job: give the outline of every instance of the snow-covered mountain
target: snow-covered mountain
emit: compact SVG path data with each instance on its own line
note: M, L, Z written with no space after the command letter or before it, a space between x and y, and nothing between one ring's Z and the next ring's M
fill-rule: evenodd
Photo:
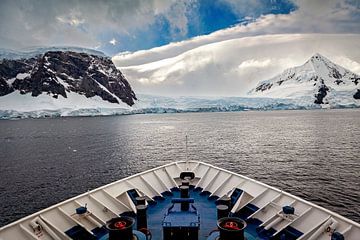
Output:
M249 92L249 96L277 98L290 98L294 99L299 98L310 98L316 104L327 104L334 105L347 102L348 103L360 104L360 76L332 62L325 57L319 54L314 54L307 62L300 66L287 69L280 74L268 80L262 81L253 89Z
M92 55L100 56L102 57L106 57L106 56L103 52L92 49L77 47L65 46L63 47L37 47L27 48L20 50L16 50L6 49L0 48L0 60L3 59L13 59L11 60L20 59L26 59L35 57L43 54L50 51L68 51L80 53L86 53Z
M134 104L136 97L129 83L108 57L104 57L83 53L55 51L51 51L37 57L26 59L10 60L6 59L0 60L0 110L7 111L27 112L32 111L57 111L64 109L60 112L87 109L110 108L128 109Z

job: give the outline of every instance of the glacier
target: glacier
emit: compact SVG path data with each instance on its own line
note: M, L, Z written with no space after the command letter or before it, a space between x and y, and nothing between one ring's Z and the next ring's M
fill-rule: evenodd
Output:
M44 94L34 98L30 96L20 95L25 98L28 97L38 102L35 105L33 101L23 101L18 98L11 102L10 96L5 96L9 99L0 102L0 119L50 118L64 117L97 116L109 116L139 114L153 114L176 113L207 112L227 112L250 111L292 110L305 110L331 108L359 108L360 105L352 102L347 102L343 101L335 105L320 105L312 102L312 97L302 97L293 99L285 98L249 97L168 97L142 94L138 94L138 99L132 107L130 107L124 104L120 107L104 101L100 97L86 98L75 93L66 99L59 98L60 102L53 100L53 98ZM47 100L54 101L50 104Z
M116 106L118 104L113 104L103 101L100 97L86 98L76 93L70 94L68 98L64 98L60 97L56 100L45 94L43 94L35 98L28 95L15 95L14 93L4 97L0 103L0 119L48 118L78 116L102 116L119 115L161 113L207 112L226 112L237 111L262 110L317 109L322 107L315 104L308 104L308 101L295 101L291 99L250 98L232 97L217 98L211 97L207 98L195 97L168 97L138 94L139 99L132 108L124 104L120 107Z

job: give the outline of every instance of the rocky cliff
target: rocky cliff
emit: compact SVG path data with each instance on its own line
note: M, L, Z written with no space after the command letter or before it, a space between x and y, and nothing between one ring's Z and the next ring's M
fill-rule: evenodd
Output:
M42 94L47 94L56 99L61 97L67 98L68 93L73 92L80 94L87 98L98 96L105 101L112 103L118 103L123 102L130 106L134 105L134 100L136 100L136 96L127 80L123 75L115 66L110 58L84 53L80 53L68 51L49 51L45 53L29 59L19 59L15 60L7 59L0 60L0 97L17 91L21 94L31 94L31 96L36 97Z

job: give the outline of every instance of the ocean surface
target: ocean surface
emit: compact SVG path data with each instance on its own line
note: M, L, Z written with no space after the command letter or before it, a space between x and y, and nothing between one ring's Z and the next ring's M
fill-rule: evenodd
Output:
M360 223L360 110L349 110L270 111L266 112L195 113L140 115L105 117L84 117L51 119L5 120L0 121L0 227L22 217L89 190L133 174L170 162L186 159L185 136L188 135L188 159L207 162L256 179L306 199Z

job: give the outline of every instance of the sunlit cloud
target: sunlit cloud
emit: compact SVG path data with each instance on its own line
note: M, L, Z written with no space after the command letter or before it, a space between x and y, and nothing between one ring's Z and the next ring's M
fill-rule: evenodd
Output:
M261 59L257 60L251 59L249 60L243 61L238 67L240 71L250 68L262 68L267 67L272 63L271 59Z
M113 38L108 42L111 44L115 46L117 44L117 40L114 38Z
M169 45L166 52L169 57L165 57L161 60L126 67L118 66L138 93L143 93L156 95L205 96L243 96L260 81L269 79L288 68L301 65L317 52L327 57L333 61L354 72L360 74L360 59L358 53L353 49L360 49L360 34L279 34L277 35L268 35L231 39L203 45L187 50L186 44L182 51L174 57L171 48L179 49L178 45ZM151 49L148 54L160 55L164 48ZM196 44L197 39L193 39L187 44ZM139 55L141 63L144 59ZM121 61L126 65L126 60ZM130 60L134 62L135 58Z

